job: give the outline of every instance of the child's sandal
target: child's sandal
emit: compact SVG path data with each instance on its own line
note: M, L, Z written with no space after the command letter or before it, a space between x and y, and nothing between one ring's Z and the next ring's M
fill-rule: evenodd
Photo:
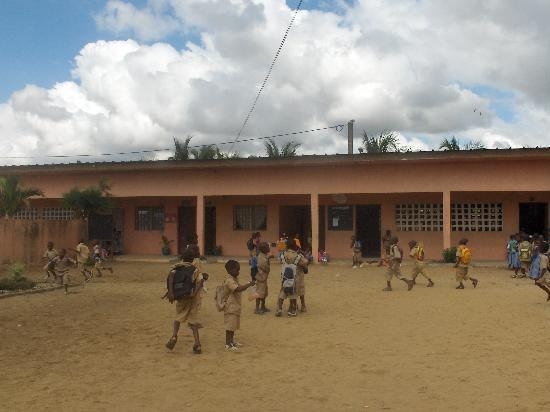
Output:
M193 353L196 354L200 354L202 353L201 346L202 345L194 345L193 348Z
M177 336L174 336L169 339L169 341L164 345L170 350L172 350L175 346L177 342Z

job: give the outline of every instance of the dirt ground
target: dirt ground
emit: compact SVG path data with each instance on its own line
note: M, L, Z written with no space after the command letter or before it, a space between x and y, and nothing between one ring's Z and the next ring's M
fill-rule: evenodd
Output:
M550 411L548 383L550 336L550 309L543 292L524 279L511 279L506 269L474 269L480 283L477 289L454 290L452 266L429 267L436 287L427 289L422 278L410 293L403 282L394 281L394 292L384 292L384 269L373 266L355 270L345 265L314 266L307 277L308 312L295 318L253 315L253 305L244 295L241 328L235 336L245 345L238 354L224 351L223 315L216 311L212 292L225 273L221 263L205 264L204 269L211 274L210 290L203 303L202 355L193 355L190 331L184 327L173 353L163 347L170 335L174 306L160 299L168 264L115 263L115 273L72 288L68 297L59 291L0 299L0 409L12 411L108 411L112 410L267 411L297 410L302 411ZM270 308L274 308L280 265L272 264ZM241 269L241 282L247 281L248 266ZM406 275L411 266L403 267Z

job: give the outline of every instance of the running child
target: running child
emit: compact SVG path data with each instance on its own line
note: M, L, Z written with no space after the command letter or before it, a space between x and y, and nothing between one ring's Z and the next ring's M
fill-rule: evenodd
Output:
M398 238L394 235L390 240L390 244L388 260L389 265L387 269L386 276L387 287L382 290L385 291L392 291L391 281L394 276L398 279L404 281L407 285L409 291L413 288L414 284L413 280L410 280L402 277L401 270L400 268L403 256L403 253L401 249L398 244Z
M411 240L408 244L410 249L409 256L415 260L412 275L412 280L416 285L416 278L419 274L426 278L428 282L427 287L433 287L434 284L430 277L426 274L425 269L424 258L425 254L423 242L418 242L415 240Z
M112 275L113 271L112 267L108 267L104 266L103 259L102 249L99 241L95 240L92 244L93 246L93 251L94 269L97 271L98 277L102 277L102 270L109 270Z
M241 293L256 283L252 281L242 285L239 284L238 279L240 268L240 264L234 260L228 260L225 265L226 270L228 275L223 283L224 289L224 295L226 299L224 307L224 325L226 332L226 338L225 349L229 351L237 351L241 344L235 340L235 331L240 328L241 302Z
M76 261L66 256L66 249L62 248L59 251L57 256L51 260L49 264L50 268L53 272L58 283L64 285L65 295L69 294L68 293L68 285L70 280L69 275L69 267L76 267L77 265Z
M201 291L203 286L203 282L208 279L208 274L200 272L198 268L194 266L193 261L196 256L196 251L189 247L184 252L182 256L182 261L174 266L170 272L167 283L168 289L166 296L171 303L176 302L176 318L173 323L173 333L171 337L165 345L170 351L174 348L177 342L180 325L185 322L192 331L194 339L193 354L200 354L202 351L199 334L199 330L202 326L199 315L202 299ZM173 288L173 279L178 269L188 269L193 272L192 277L192 281L193 285L191 293L175 300Z
M76 252L76 259L77 265L86 282L87 282L94 276L91 270L90 257L90 250L82 238L73 251Z
M58 253L56 249L54 249L54 243L50 240L47 244L47 248L42 257L42 261L46 262L43 268L45 272L44 279L45 281L49 280L50 276L55 280L55 273L50 268L50 263L54 258L58 256Z
M456 261L455 265L456 271L456 280L458 284L456 289L464 289L463 281L470 280L475 289L479 281L476 279L468 276L469 267L471 260L471 250L467 247L468 239L464 238L459 241L456 254Z

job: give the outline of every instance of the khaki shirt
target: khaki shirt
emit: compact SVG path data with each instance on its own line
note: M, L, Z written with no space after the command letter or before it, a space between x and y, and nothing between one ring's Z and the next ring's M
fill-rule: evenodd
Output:
M265 254L261 252L258 254L258 258L257 265L258 271L256 275L256 280L260 282L266 282L269 274L270 272L270 262L266 254Z
M57 258L58 252L54 249L50 249L52 250L46 250L43 256L43 258L47 259L49 261L53 260L56 256Z
M225 296L227 296L226 305L225 303L224 312L226 314L232 314L241 315L241 292L236 292L236 290L240 285L237 278L235 278L230 275L228 275L224 281L223 284L225 291Z
M308 268L309 261L304 256L300 254L300 259L297 263L297 272L303 274L304 268ZM284 260L288 263L294 263L298 254L296 251L289 249L288 250L284 252Z
M402 257L399 249L396 243L390 247L390 259L395 260L393 259L397 260L402 259Z
M77 253L77 261L81 263L85 263L88 259L90 255L90 250L87 245L83 243L79 243L76 247L75 249Z
M76 263L74 260L66 256L62 259L58 256L57 256L52 260L53 268L56 274L60 275L64 274L68 272L70 267L74 267Z

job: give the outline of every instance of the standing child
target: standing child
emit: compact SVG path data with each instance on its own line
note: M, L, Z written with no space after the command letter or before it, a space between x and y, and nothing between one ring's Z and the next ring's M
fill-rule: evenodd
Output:
M352 250L352 266L355 270L358 266L362 266L363 263L361 257L362 259L362 246L361 242L357 239L355 235L351 236L351 242L350 246Z
M255 284L254 281L241 285L239 284L238 279L240 268L240 264L234 260L228 260L225 265L226 270L228 275L223 283L224 289L224 295L226 299L224 307L224 325L226 332L226 340L225 349L229 351L237 351L241 344L235 341L234 337L235 333L240 327L241 303L241 293Z
M258 263L257 261L258 271L256 275L256 293L257 293L255 314L263 314L270 311L265 305L265 301L268 295L268 286L267 282L270 271L270 261L271 255L269 255L270 247L268 243L262 242L259 246Z
M277 243L277 247L279 255L279 260L281 264L283 261L283 256L286 249L287 236L284 232L280 234L280 237Z
M393 236L390 240L390 245L388 261L389 259L389 266L386 273L386 278L387 286L382 291L392 291L391 282L394 275L398 279L404 281L407 285L409 291L413 288L414 284L413 280L409 280L402 277L400 268L403 256L403 251L399 246L397 237Z
M308 269L308 261L303 255L298 252L298 248L293 238L287 240L287 249L284 254L282 269L282 284L278 299L278 303L277 310L275 314L278 317L282 316L282 307L284 300L288 298L290 302L288 313L289 318L297 316L297 298L299 295L301 302L301 312L307 312L305 300L305 275Z
M417 242L416 240L412 240L408 243L410 250L409 256L415 260L414 266L412 274L412 280L416 285L416 277L420 274L428 280L427 287L433 287L434 285L433 281L426 275L425 270L424 258L425 254L424 250L424 246L422 242Z
M468 239L464 238L459 241L456 254L456 262L455 266L456 270L456 280L458 284L456 289L464 289L463 281L467 280L471 281L474 288L476 288L478 281L477 279L468 276L469 267L471 260L471 250L467 247Z
M519 257L519 234L514 234L508 245L509 251L510 268L514 270L514 274L510 277L514 278L518 276L518 272L521 267L521 263Z
M55 277L58 282L64 286L65 294L66 295L68 294L69 274L69 269L71 266L74 267L77 265L76 261L66 256L66 249L63 248L59 250L58 254L50 263L51 268L55 274Z
M549 249L548 243L546 243L541 246L539 257L540 261L540 272L538 278L535 279L535 285L544 290L547 294L547 301L550 301L550 274L548 270L549 258L547 254Z
M521 266L521 275L517 275L517 277L524 278L529 270L532 258L532 248L531 244L528 239L527 235L523 234L521 236L521 241L519 245L519 258Z
M58 252L54 248L54 244L52 241L48 241L50 242L47 242L47 248L42 257L42 260L46 262L45 266L43 268L45 272L44 280L49 280L50 276L51 276L54 281L55 279L55 275L54 271L50 268L50 263L54 258L58 256Z
M201 291L203 286L203 282L208 279L208 274L200 272L198 268L193 265L193 261L196 256L196 251L189 247L184 252L182 256L182 261L174 266L170 272L168 277L167 284L168 290L166 296L171 303L176 302L176 318L173 323L173 332L172 336L165 345L170 351L174 348L177 342L179 329L182 322L187 322L188 327L192 330L194 339L193 354L200 354L202 351L199 334L199 330L202 326L199 320L199 315L202 299ZM175 288L174 278L175 276L179 276L177 271L186 272L192 277L181 277L189 280L185 281L181 283L190 283L187 293L178 293Z

